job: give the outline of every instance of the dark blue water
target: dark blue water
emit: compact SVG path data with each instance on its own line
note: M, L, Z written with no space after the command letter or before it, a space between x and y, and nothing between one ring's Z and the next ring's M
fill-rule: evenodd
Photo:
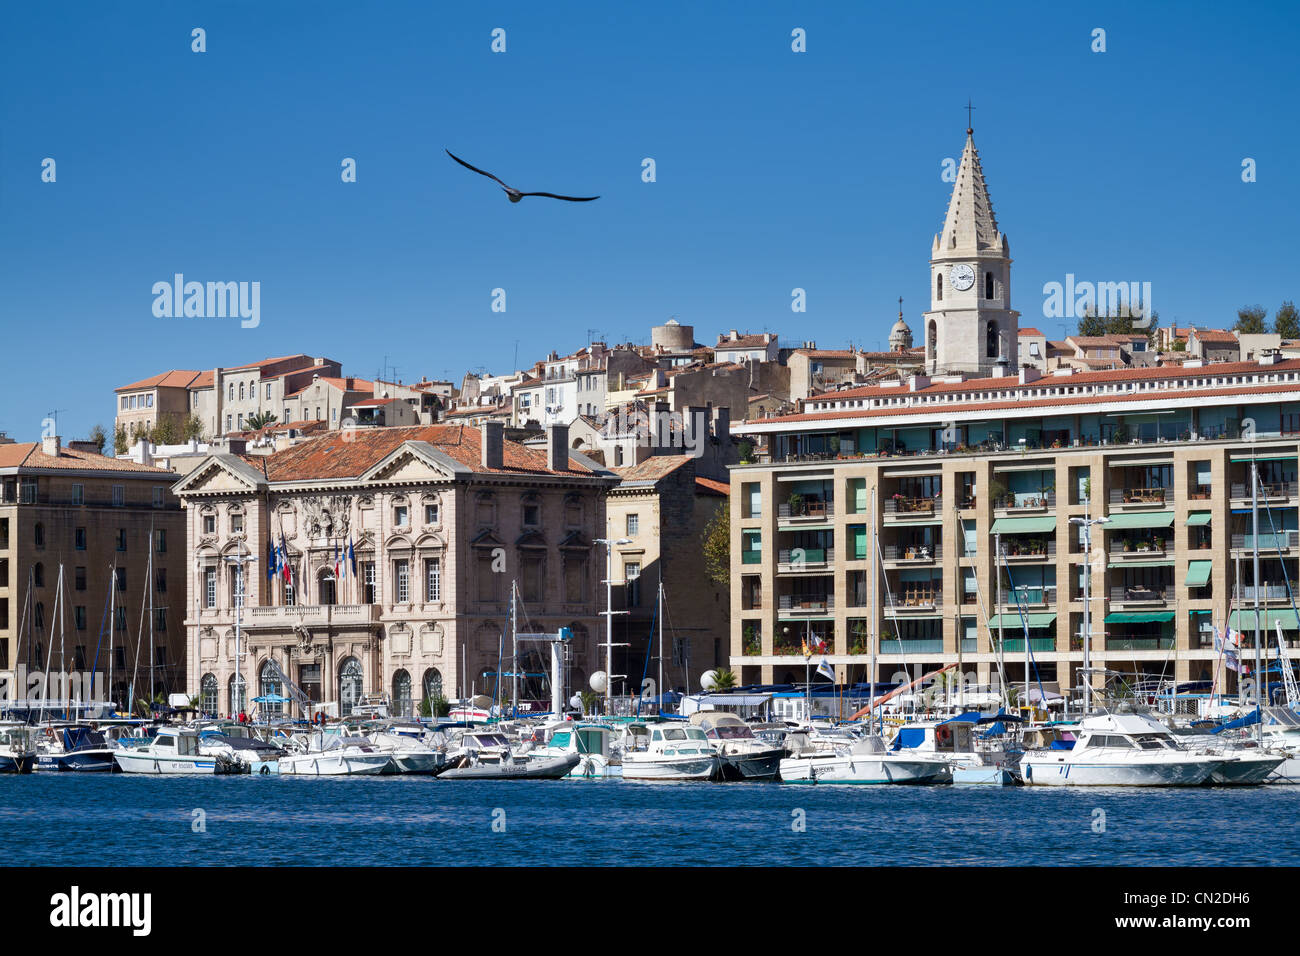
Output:
M1300 787L1164 790L1008 788L790 786L778 784L649 784L596 781L442 782L429 778L148 777L40 773L0 777L0 842L7 865L594 865L617 864L666 865L951 865L1010 864L1183 865L1295 864L1300 861ZM194 832L195 810L203 811L204 832Z

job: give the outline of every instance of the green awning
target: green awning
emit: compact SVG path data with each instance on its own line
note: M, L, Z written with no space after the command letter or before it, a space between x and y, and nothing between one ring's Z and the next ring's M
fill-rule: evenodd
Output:
M1033 516L1035 517L1007 517L996 519L992 526L991 533L996 534L1019 533L1043 533L1055 531L1058 523L1054 517Z
M1005 629L1023 629L1023 624L1019 613L1007 613L993 616L990 620L989 626L992 631L1001 627ZM1056 621L1056 613L1036 612L1038 613L1025 613L1029 628L1049 627Z
M1283 455L1262 456L1240 455L1231 455L1229 459L1233 462L1268 461L1293 461L1297 460L1297 454L1281 454Z
M1209 580L1213 564L1212 560L1193 560L1189 562L1185 585L1191 587L1200 587L1206 585Z
M1207 525L1211 523L1211 512L1205 511L1195 511L1188 514L1187 526L1194 526Z
M1300 625L1297 621L1296 612L1288 609L1272 610L1261 610L1259 616L1261 629L1272 630L1278 622L1286 630L1293 630L1300 629ZM1234 629L1246 632L1253 632L1255 625L1255 612L1251 610L1240 610L1232 612L1229 619L1229 625Z
M1171 558L1138 560L1122 560L1109 562L1108 569L1142 567L1152 567L1173 566L1175 562L1171 556Z
M1174 512L1170 510L1139 513L1126 513L1112 514L1108 516L1109 520L1105 524L1105 528L1109 530L1120 529L1138 529L1171 527L1174 520Z
M942 516L935 514L928 514L930 515L900 517L895 518L891 514L890 526L903 525L929 525L942 524L944 520Z
M1107 614L1104 620L1105 624L1126 623L1148 623L1157 622L1164 623L1174 621L1175 612L1116 612Z

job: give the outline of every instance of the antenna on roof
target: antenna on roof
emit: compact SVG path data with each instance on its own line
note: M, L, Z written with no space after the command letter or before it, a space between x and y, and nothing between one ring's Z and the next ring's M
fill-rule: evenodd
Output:
M58 413L67 409L53 409L47 413L47 417L43 423L43 432L42 437L52 437L58 434L57 417Z

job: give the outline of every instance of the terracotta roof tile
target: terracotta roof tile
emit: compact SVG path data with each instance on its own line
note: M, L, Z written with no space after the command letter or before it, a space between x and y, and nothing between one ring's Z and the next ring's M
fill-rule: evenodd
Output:
M98 470L109 472L127 472L174 477L173 473L165 469L63 447L57 457L45 455L39 442L0 444L0 468L16 468L48 471L71 470L81 471Z
M191 387L201 373L193 370L171 370L131 384L117 387L115 392L153 388L168 387L184 388Z

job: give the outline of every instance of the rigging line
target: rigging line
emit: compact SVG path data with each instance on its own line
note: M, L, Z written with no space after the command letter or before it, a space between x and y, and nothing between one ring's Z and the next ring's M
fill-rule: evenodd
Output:
M142 593L141 607L137 637L137 645L134 660L131 684L131 695L133 696L136 682L138 675L139 654L143 638L143 632L147 597L149 596L147 587ZM131 709L134 709L135 701L130 702ZM236 665L238 668L238 661Z
M1001 555L1003 567L1006 572L1010 588L1016 599L1017 612L1022 624L1027 650L1033 670L1034 677L1040 691L1040 702L1046 707L1045 695L1035 657L1033 653L1029 633L1028 621L1022 603L1022 595L1017 592L1005 554Z
M660 602L656 601L656 607L651 621L649 634L647 640L645 659L643 663L643 673L640 687L644 688L646 679L648 674L648 668L650 657L650 650L654 643L655 627L658 616L658 606ZM640 716L642 695L638 693L637 708L637 716ZM658 687L657 691L660 699L660 707L662 707L662 701L663 689Z
M20 622L19 634L19 648L16 649L15 658L20 660L21 656L21 642L24 629L29 626L28 617L28 613L31 602L31 594L33 570L29 566L29 572L28 589L23 602L23 610ZM31 666L31 659L32 643L29 632L28 637L28 665Z
M1278 537L1276 528L1272 515L1272 508L1268 506L1268 497L1256 468L1255 476L1260 492L1264 496L1266 512L1284 578L1289 603L1298 623L1300 623L1300 612L1297 608L1295 597L1282 553L1282 544ZM1300 700L1300 691L1297 687L1291 662L1283 639L1279 632L1278 637L1279 656L1284 665L1284 687L1287 694L1289 707L1294 708ZM1259 587L1261 582L1256 581L1254 586ZM1254 543L1258 548L1258 542Z
M98 660L105 628L105 622L108 618L113 584L113 574L110 570L110 581L105 598L104 607L101 618L101 625L98 636L95 654L91 668L90 692L93 699L95 675L98 665Z

